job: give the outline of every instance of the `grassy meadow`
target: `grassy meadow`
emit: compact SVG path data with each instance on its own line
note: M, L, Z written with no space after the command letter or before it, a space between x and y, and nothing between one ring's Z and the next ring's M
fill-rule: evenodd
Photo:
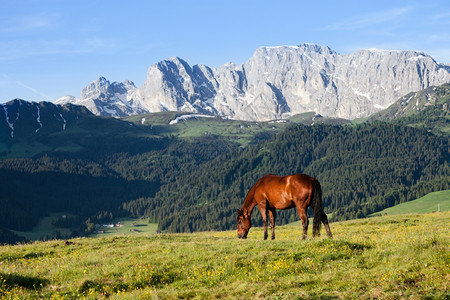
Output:
M235 231L194 233L190 234L160 234L122 235L73 239L67 242L59 240L18 245L0 245L0 297L7 299L72 299L76 298L95 299L103 298L120 299L233 298L237 299L258 298L283 299L355 299L366 298L399 299L406 298L419 299L426 298L445 299L450 297L450 212L385 216L341 222L331 224L334 239L323 237L301 240L301 227L290 225L276 227L276 240L262 240L263 234L262 228L252 228L246 241L237 239Z
M374 215L382 215L386 214L391 215L401 214L420 213L428 213L440 211L450 211L450 190L442 190L444 191L439 191L428 194L418 199L402 203L373 214Z
M174 124L169 123L177 118L188 114L177 112L162 112L144 115L134 116L124 119L127 121L132 122L138 125L151 126L152 130L162 136L176 136L182 138L194 138L220 135L222 138L230 140L242 146L245 146L254 141L258 135L266 136L277 132L287 126L288 122L255 122L231 120L227 119L202 117L190 118L178 122Z

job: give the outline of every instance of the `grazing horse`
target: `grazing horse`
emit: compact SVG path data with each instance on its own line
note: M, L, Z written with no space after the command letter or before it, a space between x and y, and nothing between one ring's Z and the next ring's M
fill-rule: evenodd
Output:
M270 213L270 222L272 234L272 239L275 239L275 221L276 209L288 209L296 207L302 223L303 229L303 240L307 235L308 224L307 211L308 206L311 206L314 212L313 231L313 236L320 235L320 230L321 222L323 222L328 236L332 237L327 217L323 210L322 203L322 193L321 186L318 180L305 174L297 174L286 176L276 176L271 174L267 174L256 182L256 184L251 188L246 197L242 208L237 210L237 229L238 237L245 239L252 225L251 220L251 215L254 208L257 204L262 216L264 227L264 239L266 240L268 236L267 229L267 213Z

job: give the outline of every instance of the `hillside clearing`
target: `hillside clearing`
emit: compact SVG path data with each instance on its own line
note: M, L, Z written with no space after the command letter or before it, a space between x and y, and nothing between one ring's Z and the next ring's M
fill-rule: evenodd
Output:
M92 237L102 237L106 236L129 235L144 235L156 234L157 230L158 224L148 222L148 219L144 218L121 218L123 219L118 219L113 222L109 222L105 224L98 224L94 233L89 236Z
M441 191L430 193L418 199L402 203L392 207L388 208L376 213L372 214L372 216L377 215L385 215L383 214L392 215L400 214L423 213L428 213L440 211L450 211L450 190L445 190Z

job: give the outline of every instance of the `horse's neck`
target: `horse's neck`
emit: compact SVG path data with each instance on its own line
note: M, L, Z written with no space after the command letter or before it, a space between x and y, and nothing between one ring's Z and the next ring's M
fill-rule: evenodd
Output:
M257 204L255 200L254 201L253 193L249 193L246 198L245 200L242 208L247 215L251 215L252 212L254 208Z

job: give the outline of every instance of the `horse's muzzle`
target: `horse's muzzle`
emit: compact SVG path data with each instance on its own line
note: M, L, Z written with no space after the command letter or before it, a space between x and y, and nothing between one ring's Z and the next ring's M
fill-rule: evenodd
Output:
M238 235L238 238L241 239L247 239L247 234L249 233L246 233Z

